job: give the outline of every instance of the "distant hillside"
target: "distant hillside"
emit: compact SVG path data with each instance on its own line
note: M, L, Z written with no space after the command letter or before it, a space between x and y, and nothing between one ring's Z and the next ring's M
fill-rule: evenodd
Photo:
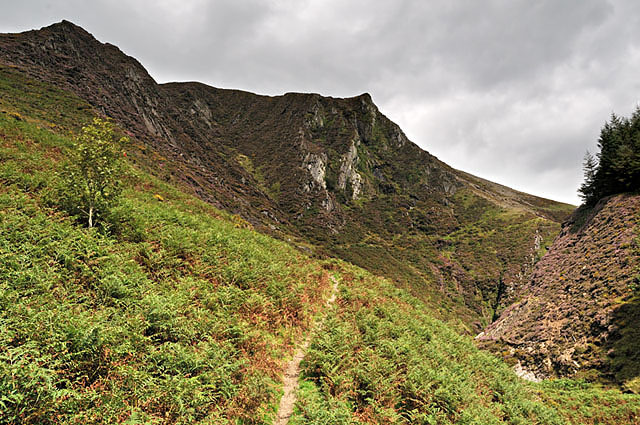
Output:
M637 289L640 279L640 233L638 225L640 218L640 195L618 195L601 200L594 208L581 207L564 226L562 231L547 253L535 266L531 279L521 292L519 302L507 308L499 319L488 327L479 338L486 345L497 344L493 347L513 360L521 363L521 368L532 373L539 378L554 376L576 376L594 380L604 379L622 384L629 390L640 393L640 307Z
M337 259L315 260L286 243L252 230L250 222L218 209L145 171L137 158L126 155L123 198L110 214L107 227L89 229L64 212L57 194L62 163L69 155L75 135L98 111L76 95L3 67L0 71L0 335L0 424L274 424L287 363L305 338L310 337L291 424L461 424L633 424L640 418L640 397L568 379L533 385L519 379L504 362L476 348L470 338L457 333L447 324L434 318L428 305L384 279ZM339 283L334 306L325 306L333 278ZM129 146L144 143L134 137Z
M337 256L392 279L469 332L479 331L511 301L511 296L530 273L531 267L560 229L559 224L574 207L523 194L452 169L408 140L400 128L381 114L368 94L344 100L296 92L272 97L190 83L157 84L136 60L122 53L117 47L97 41L86 31L66 21L37 31L0 35L0 63L77 94L103 114L112 117L139 142L129 152L138 164L162 179L180 185L215 206L243 217L258 229L294 243L321 256Z

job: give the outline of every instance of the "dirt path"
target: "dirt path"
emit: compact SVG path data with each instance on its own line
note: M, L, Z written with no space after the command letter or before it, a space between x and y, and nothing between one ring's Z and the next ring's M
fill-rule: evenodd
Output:
M295 403L297 399L297 392L299 384L300 368L300 364L306 354L311 342L314 328L319 324L315 323L308 333L302 344L297 349L293 357L288 365L284 375L284 393L281 399L274 425L287 425L292 414ZM333 283L332 292L326 303L327 308L333 305L336 299L338 286L338 281L332 276L329 277Z

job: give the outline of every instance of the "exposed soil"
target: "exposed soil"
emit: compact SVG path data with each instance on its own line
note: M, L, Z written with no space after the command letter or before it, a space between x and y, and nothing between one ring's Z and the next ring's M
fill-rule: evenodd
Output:
M284 376L284 393L281 399L274 425L286 425L293 412L294 406L297 400L297 392L299 384L300 368L300 363L304 358L311 343L313 332L320 324L316 323L296 351L294 356L288 364ZM333 305L336 299L338 286L338 281L331 275L331 279L333 283L331 296L327 299L326 304L327 309Z

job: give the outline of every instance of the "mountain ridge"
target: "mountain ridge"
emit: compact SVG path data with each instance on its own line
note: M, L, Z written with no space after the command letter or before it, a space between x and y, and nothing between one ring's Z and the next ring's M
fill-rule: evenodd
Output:
M233 89L218 89L198 82L157 84L138 61L111 45L101 43L85 30L67 21L35 31L0 36L0 62L75 93L103 114L112 117L137 141L129 148L132 159L164 180L175 182L215 206L240 216L261 231L286 239L321 256L337 256L389 277L431 303L443 313L461 320L468 333L476 333L494 317L500 286L516 285L520 274L529 272L528 263L540 234L544 240L552 239L572 207L509 189L454 169L411 142L399 127L380 112L367 93L347 99L324 97L317 94L289 93L278 96L264 96ZM487 247L478 247L468 241L478 232L487 235ZM459 236L455 241L449 236L457 231Z

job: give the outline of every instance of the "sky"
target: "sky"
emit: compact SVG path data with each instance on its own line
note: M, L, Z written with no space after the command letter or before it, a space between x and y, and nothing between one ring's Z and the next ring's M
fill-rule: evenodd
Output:
M582 180L582 160L587 149L595 153L599 130L612 113L629 116L640 100L640 2L633 0L227 0L91 0L26 0L3 2L0 18L0 33L35 29L66 19L86 29L102 42L111 42L139 60L157 82L198 81L217 87L241 89L272 96L289 92L312 92L335 97L349 97L368 92L383 113L402 127L408 138L451 166L525 192L579 205L577 190Z

